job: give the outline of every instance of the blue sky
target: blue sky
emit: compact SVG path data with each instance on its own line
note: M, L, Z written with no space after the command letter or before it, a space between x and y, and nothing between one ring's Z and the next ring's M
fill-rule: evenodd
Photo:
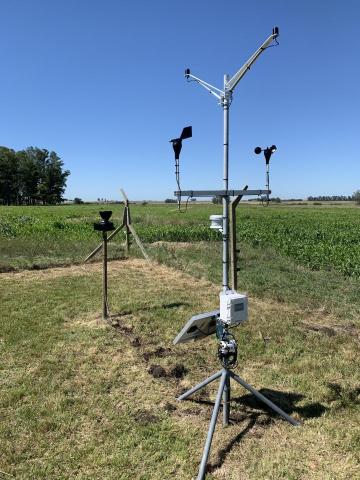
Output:
M254 147L275 144L279 147L272 160L271 183L274 196L299 198L319 194L350 194L360 187L360 165L358 152L360 99L359 90L360 64L359 39L360 4L357 0L274 1L132 0L51 0L2 0L1 6L0 144L16 149L34 146L56 151L71 171L66 196L89 200L98 198L119 199L119 187L124 188L132 199L164 199L171 196L175 188L173 153L168 140L178 135L184 126L193 125L193 138L184 142L181 158L181 185L183 189L222 188L222 111L215 99L199 86L184 80L183 73L187 66L196 75L221 88L224 73L233 74L270 34L274 24L280 27L279 47L267 50L236 88L230 114L230 187L238 188L247 183L251 189L264 187L264 161L253 153Z

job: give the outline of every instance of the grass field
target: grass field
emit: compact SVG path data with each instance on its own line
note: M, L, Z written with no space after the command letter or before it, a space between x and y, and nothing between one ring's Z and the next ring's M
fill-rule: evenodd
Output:
M111 320L107 325L100 319L101 266L96 262L86 266L76 265L97 243L99 237L92 232L92 222L97 219L98 206L22 208L8 207L0 211L1 232L0 243L2 270L19 270L0 274L0 355L1 359L0 430L0 478L39 479L187 479L195 478L216 389L209 386L205 394L190 402L176 403L175 396L219 368L215 353L217 344L212 338L190 345L172 347L172 339L192 314L217 307L221 270L220 245L208 230L208 215L220 209L213 206L192 206L187 214L177 214L173 206L132 206L133 221L148 250L154 260L150 265L141 259L115 260L109 264ZM239 343L239 374L303 423L299 429L290 426L255 402L243 389L233 386L232 425L223 430L219 420L211 454L209 478L234 480L273 479L360 479L360 372L359 355L360 281L356 264L360 244L354 240L359 227L360 209L341 207L270 207L266 209L249 205L239 208L240 268L239 289L250 292L250 320L234 331ZM352 271L331 262L326 245L351 250ZM123 257L120 235L110 250L113 258ZM68 263L68 267L40 270L21 270ZM122 206L113 206L117 222ZM297 250L285 247L297 240ZM191 242L196 231L196 242Z
M277 252L293 259L299 264L315 269L336 270L347 276L360 277L360 208L345 206L283 206L264 208L243 204L238 212L238 236L240 240L255 247L271 247ZM78 206L36 207L1 207L0 216L0 248L1 258L0 269L15 268L71 263L81 260L89 249L98 240L98 235L93 230L93 222L97 220L99 206L93 205ZM179 214L174 205L132 205L132 219L143 242L169 241L174 242L217 241L219 236L208 228L210 213L221 212L221 208L208 205L191 205L186 214ZM121 217L121 206L112 205L115 223L119 224ZM121 254L121 250L114 241L112 255L117 259Z

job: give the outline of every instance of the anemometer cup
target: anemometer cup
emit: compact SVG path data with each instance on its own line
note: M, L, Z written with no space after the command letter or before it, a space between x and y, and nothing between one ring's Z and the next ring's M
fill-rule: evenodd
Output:
M265 162L266 160L266 165L269 165L270 159L272 155L277 149L276 145L271 145L273 146L262 149L261 147L257 147L254 149L254 153L258 155L259 154L262 152L264 152Z

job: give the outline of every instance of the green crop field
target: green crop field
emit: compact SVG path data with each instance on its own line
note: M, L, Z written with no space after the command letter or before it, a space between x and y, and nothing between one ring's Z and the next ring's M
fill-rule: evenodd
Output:
M134 243L128 259L123 247L124 233L119 233L110 246L109 279L110 322L101 320L101 264L97 256L86 266L82 260L98 244L100 235L92 230L100 208L114 210L113 221L118 226L122 217L123 205L100 206L94 205L39 207L0 207L0 474L0 478L61 480L74 479L136 480L195 479L216 390L214 385L190 402L175 402L178 395L219 368L214 337L174 348L171 341L191 315L217 308L221 279L221 238L209 228L209 214L222 213L219 205L191 204L187 213L178 213L175 205L137 205L131 205L132 222L153 262L146 262ZM345 480L360 479L360 242L360 208L344 205L272 205L268 208L244 203L238 207L239 291L248 291L250 320L233 331L239 342L238 374L303 423L294 429L257 403L242 389L234 385L230 428L222 429L219 419L211 453L207 480Z
M329 270L334 269L348 276L360 277L360 209L343 206L330 207L314 206L272 206L268 208L243 204L238 211L238 239L254 247L271 247L278 253L294 259L296 263L317 270L322 269ZM31 266L32 258L35 265L41 265L79 261L85 253L98 240L98 235L93 230L93 222L97 220L99 207L92 205L78 206L34 207L0 207L0 248L2 258L0 268ZM155 242L159 241L176 242L218 241L220 236L208 228L210 213L221 213L221 207L206 205L191 205L186 213L178 213L175 205L132 205L132 220L143 242ZM115 225L120 223L122 206L113 204ZM118 247L113 253L114 258L122 254Z

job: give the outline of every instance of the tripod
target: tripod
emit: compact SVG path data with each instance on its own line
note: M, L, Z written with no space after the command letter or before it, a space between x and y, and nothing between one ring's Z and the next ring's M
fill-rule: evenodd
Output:
M211 419L207 436L199 469L197 480L204 480L206 471L207 462L209 455L213 436L222 400L223 412L223 426L229 426L230 402L230 380L232 379L249 391L256 397L294 426L299 426L300 423L287 414L276 405L264 396L253 387L230 370L229 367L224 366L224 368L220 370L213 375L178 397L179 401L184 400L207 385L220 378L220 383ZM236 364L236 352L232 359L232 363ZM222 361L221 352L219 348L219 356Z

